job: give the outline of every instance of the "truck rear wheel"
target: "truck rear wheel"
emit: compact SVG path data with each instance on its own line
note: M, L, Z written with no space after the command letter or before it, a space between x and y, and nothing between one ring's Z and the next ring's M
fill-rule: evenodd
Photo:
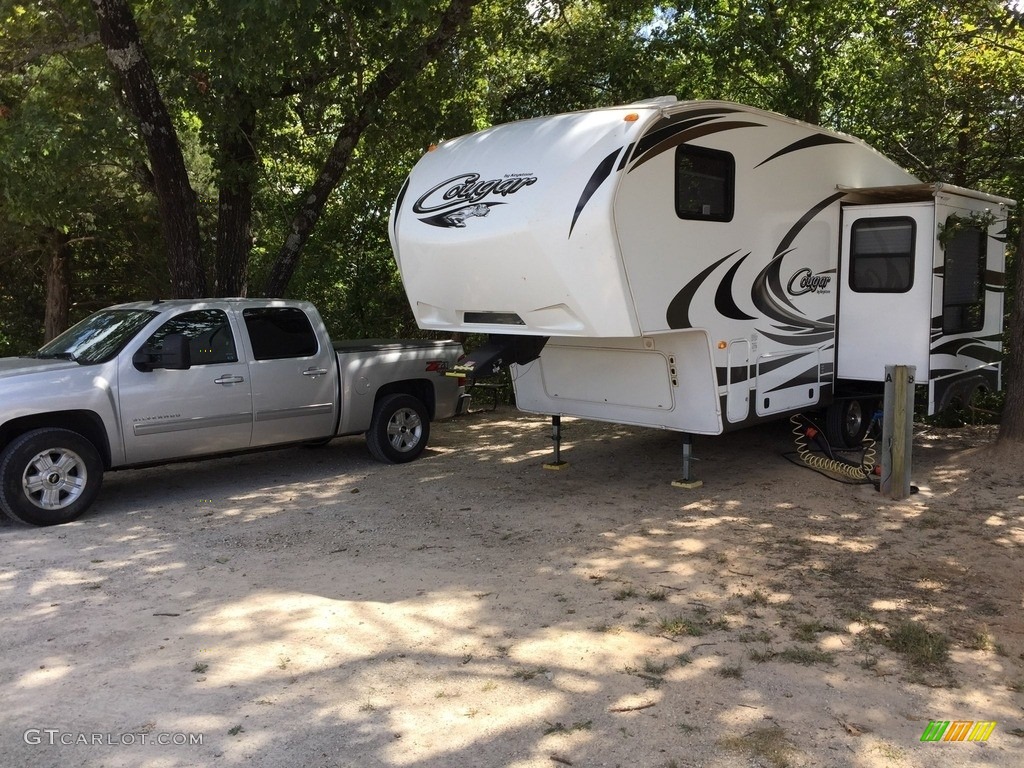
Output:
M416 459L426 447L429 437L430 427L429 416L423 403L414 396L402 394L391 394L384 397L376 404L370 427L366 434L367 444L372 455L380 461L388 463L404 463Z
M103 465L95 446L82 435L66 429L44 428L24 433L11 442L0 456L0 507L8 516L30 525L45 526L70 522L87 510L98 494L102 483Z

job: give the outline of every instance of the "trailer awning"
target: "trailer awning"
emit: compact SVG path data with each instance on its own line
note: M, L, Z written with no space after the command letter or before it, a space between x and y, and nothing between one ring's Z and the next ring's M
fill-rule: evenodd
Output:
M949 184L935 182L903 185L858 188L837 185L836 189L846 194L842 202L863 203L886 203L919 202L929 200L944 193L952 194L977 199L997 205L1016 206L1016 201L1006 198Z
M492 334L485 343L466 355L455 365L449 369L445 375L473 379L485 378L498 375L512 364L525 364L537 358L549 337L533 336L517 336Z

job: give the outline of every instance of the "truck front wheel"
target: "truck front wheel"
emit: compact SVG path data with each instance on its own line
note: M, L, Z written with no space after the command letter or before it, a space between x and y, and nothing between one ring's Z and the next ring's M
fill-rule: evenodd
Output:
M370 427L366 434L367 444L372 455L378 460L388 463L404 463L416 459L426 447L429 438L430 426L429 417L425 406L418 398L403 394L391 394L384 397L376 404Z
M30 525L45 526L69 522L80 516L94 501L102 484L103 465L95 446L82 435L66 429L44 428L28 432L14 439L0 455L0 507L8 516Z

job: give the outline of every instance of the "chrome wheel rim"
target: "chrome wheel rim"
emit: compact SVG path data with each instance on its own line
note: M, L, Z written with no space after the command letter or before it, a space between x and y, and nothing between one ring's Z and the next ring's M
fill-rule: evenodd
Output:
M859 401L853 399L849 404L846 414L846 425L847 433L852 439L859 435L863 423L864 417L863 410Z
M421 440L423 431L423 425L419 415L413 410L406 407L395 412L389 420L387 428L387 438L390 444L395 450L403 453L414 449Z
M22 487L26 498L36 507L46 510L59 510L68 507L80 498L86 487L88 476L85 462L77 453L65 448L50 448L38 453L28 462L22 477Z

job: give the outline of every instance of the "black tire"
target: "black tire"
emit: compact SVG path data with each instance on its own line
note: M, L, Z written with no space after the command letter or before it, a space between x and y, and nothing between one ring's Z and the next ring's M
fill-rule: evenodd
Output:
M834 403L826 409L825 418L825 433L829 443L833 447L839 449L856 449L860 447L869 427L875 406L873 400L843 399Z
M15 520L32 525L45 526L67 523L77 518L88 509L98 495L102 483L103 465L96 447L82 435L66 429L44 428L28 432L14 439L0 455L0 509Z
M366 434L366 438L369 450L377 460L387 463L405 463L416 459L426 447L430 431L430 422L426 407L417 397L403 394L393 394L382 397L376 404L370 427Z

